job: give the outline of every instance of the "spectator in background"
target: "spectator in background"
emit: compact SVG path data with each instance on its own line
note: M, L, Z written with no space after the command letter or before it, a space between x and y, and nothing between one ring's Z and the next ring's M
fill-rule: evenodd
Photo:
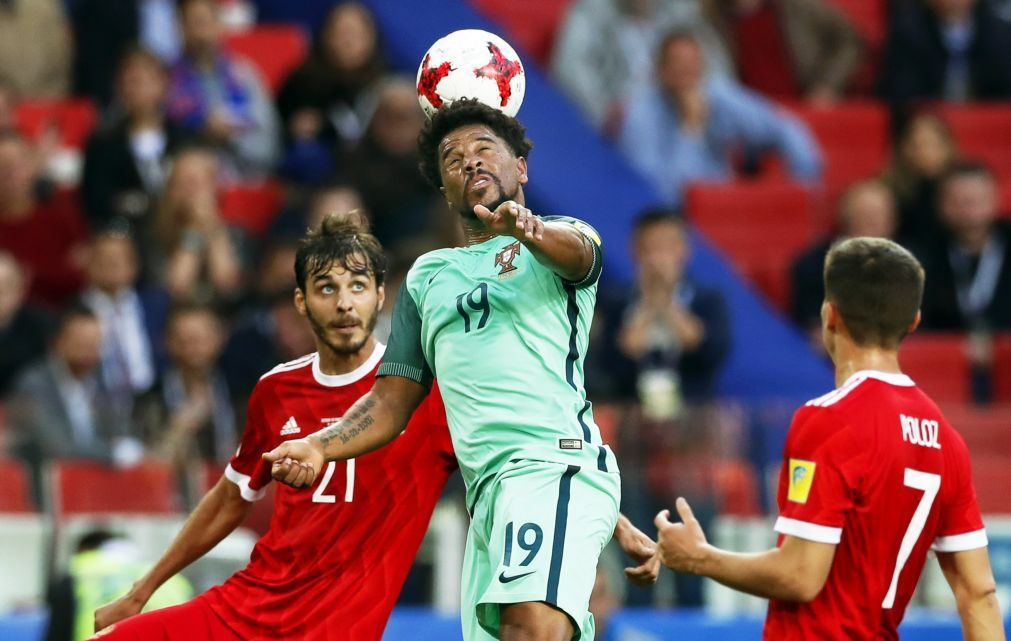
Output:
M705 62L702 49L694 36L687 32L675 31L665 37L660 47L657 82L630 100L627 118L621 131L619 145L632 165L648 178L671 206L679 206L685 188L690 182L699 180L714 181L731 179L733 174L732 155L741 148L750 153L771 150L784 156L791 174L797 179L816 180L821 175L822 163L819 149L805 126L794 117L778 110L764 98L730 81L707 81L704 76Z
M424 121L424 114L417 106L417 90L413 81L406 78L388 78L379 88L376 108L365 135L348 157L349 179L361 196L370 215L373 232L389 252L410 252L415 256L440 246L435 238L439 225L439 215L446 213L440 198L433 197L431 189L418 169L417 138Z
M102 331L97 317L85 307L73 306L64 312L46 357L25 370L15 383L9 405L9 417L14 453L28 463L33 471L37 502L41 495L41 466L49 460L69 458L86 458L108 463L131 464L141 459L143 448L131 432L129 417L115 413L121 408L113 402L100 374Z
M132 239L125 234L115 231L106 231L93 236L88 253L87 286L81 299L96 315L102 327L102 374L106 386L119 402L124 403L125 413L131 413L133 397L150 389L157 375L159 356L169 304L168 296L162 290L149 288L142 291L136 288L139 271L138 261Z
M235 451L237 436L234 408L226 382L218 369L218 361L225 336L219 316L209 307L193 305L179 305L169 313L166 330L166 343L170 364L154 388L138 400L135 409L135 419L139 431L145 435L154 451L170 460L182 472L192 469L191 464L202 462L218 462L224 464Z
M216 156L206 149L193 147L181 151L176 157L159 208L156 221L158 246L149 252L155 260L152 271L173 297L208 301L216 298L233 299L238 293L241 274L239 233L229 227L222 218L218 205Z
M937 192L940 179L956 160L958 155L955 141L948 126L938 115L924 112L908 120L900 132L890 164L883 179L893 192L897 202L899 217L898 237L904 244L917 245L928 242L941 234L942 230L937 211Z
M124 56L133 48L140 46L156 55L165 64L173 64L178 58L182 49L176 8L177 0L76 0L73 16L76 49L74 69L75 94L90 97L102 107L109 106L114 98L115 78Z
M619 300L609 304L605 317L605 344L617 348L604 358L605 368L615 379L619 397L639 399L646 417L668 421L677 415L684 400L701 403L711 400L715 393L716 378L729 350L731 337L730 320L725 302L720 292L695 283L684 273L690 250L684 222L672 209L644 211L635 222L632 243L637 278L636 287Z
M731 52L741 82L753 90L771 98L802 98L821 103L836 101L843 96L861 59L863 45L860 37L846 18L838 9L823 0L703 0L706 15L720 35L727 50Z
M20 96L58 98L67 95L70 88L70 68L73 50L70 30L60 0L7 0L0 3L0 81L10 83Z
M287 148L282 171L297 180L317 184L333 171L335 153L345 152L361 138L375 106L375 89L386 70L373 17L369 10L359 2L346 2L334 6L314 42L309 57L287 78L278 95L278 109L282 120Z
M169 157L181 144L182 132L165 117L165 104L168 87L167 71L162 62L149 50L134 48L127 51L119 64L116 82L117 103L123 112L110 126L92 135L85 150L82 190L86 212L93 228L100 229L119 219L132 224L135 233L145 240L150 239L152 211L166 180Z
M15 111L17 98L16 92L13 86L8 82L0 78L0 133L8 131L14 130L16 126L16 115Z
M960 162L951 167L941 180L939 192L939 210L946 232L918 251L927 274L922 308L923 328L933 330L964 331L987 339L993 331L1011 329L1011 231L1006 221L998 221L998 200L995 180L988 168L978 163Z
M40 358L45 354L50 321L49 316L26 301L27 285L23 271L13 256L5 251L0 251L0 400L6 396L13 382L24 368Z
M9 251L20 262L27 273L30 300L44 306L59 306L79 290L82 283L81 259L86 237L85 223L76 203L65 194L57 194L42 200L36 195L37 166L32 149L26 141L13 131L0 132L0 248Z
M49 588L47 598L49 613L44 641L85 641L94 637L94 613L107 599L125 594L153 563L152 559L144 558L136 544L124 536L100 529L92 529L81 536L64 575L57 578ZM194 590L188 579L176 574L163 584L146 605L144 610L149 610L177 605L192 598Z
M222 48L218 2L214 0L180 0L179 11L184 44L184 54L172 68L168 104L168 116L188 132L201 135L206 141L216 146L231 162L229 167L241 176L260 176L269 172L277 161L279 141L278 123L274 108L256 71L246 62L235 58Z
M272 241L264 253L259 267L255 299L252 305L238 321L228 341L221 359L221 367L233 394L240 403L248 397L260 377L278 363L288 362L314 351L311 328L298 313L292 302L295 288L293 265L300 235L305 233L303 227L297 234L286 237L271 236ZM343 208L330 211L348 211Z
M925 0L897 5L892 15L880 78L882 95L899 113L912 102L920 100L935 100L960 101L1006 99L1011 97L1011 24L997 13L989 0Z
M674 29L689 29L695 34L708 62L707 70L710 74L724 76L731 74L731 63L724 47L718 36L702 17L698 0L667 1L663 0L579 0L572 4L559 30L551 61L551 74L556 83L580 108L597 128L613 135L618 129L626 111L626 101L654 80L656 53L665 34Z
M812 345L819 354L823 352L821 321L821 309L824 298L824 263L826 255L833 244L850 237L865 237L894 238L897 228L897 222L895 199L885 184L875 178L858 182L850 186L839 200L837 229L834 235L821 240L795 259L791 268L792 314L795 323L809 335Z

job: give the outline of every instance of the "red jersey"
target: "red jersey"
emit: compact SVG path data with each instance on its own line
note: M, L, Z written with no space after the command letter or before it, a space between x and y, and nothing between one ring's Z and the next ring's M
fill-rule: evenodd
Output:
M771 601L763 634L766 640L823 639L869 640L897 639L897 628L923 569L928 550L955 552L985 547L987 543L971 477L968 449L959 434L949 425L935 404L906 375L859 371L836 390L805 405L795 414L786 443L778 490L779 517L774 527L778 533L838 546L824 589L808 604Z
M203 595L228 626L246 641L297 639L309 641L379 641L445 483L456 466L441 398L435 387L411 418L405 431L390 444L357 459L327 463L311 488L295 489L278 483L270 529L257 543L246 568ZM250 397L246 427L240 446L224 475L239 486L243 498L250 501L260 499L271 480L271 467L260 456L286 440L301 438L332 424L372 387L385 346L378 345L370 358L359 369L344 375L323 375L315 354L276 367L261 378Z

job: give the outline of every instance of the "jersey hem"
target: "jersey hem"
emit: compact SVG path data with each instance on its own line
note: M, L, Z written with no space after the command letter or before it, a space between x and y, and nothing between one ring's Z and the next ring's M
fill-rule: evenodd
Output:
M971 532L954 535L937 537L931 547L932 550L938 552L957 552L983 548L988 546L988 539L985 530L981 529Z
M774 526L774 530L782 534L793 536L818 543L837 544L841 541L842 528L825 526L780 516Z
M225 469L224 476L230 481L239 487L241 497L248 502L255 502L263 498L266 492L264 488L255 490L250 487L251 477L235 470L229 463Z

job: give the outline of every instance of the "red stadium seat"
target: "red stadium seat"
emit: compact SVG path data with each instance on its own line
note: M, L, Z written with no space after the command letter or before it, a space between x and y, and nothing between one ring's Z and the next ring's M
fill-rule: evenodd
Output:
M979 507L983 514L1011 514L1011 493L1007 492L1011 484L1011 468L1006 457L975 453L972 457L973 478Z
M54 513L59 517L87 514L119 514L123 513L156 515L175 514L175 478L171 465L158 461L149 460L129 468L117 468L88 461L59 461L52 465L53 500Z
M1011 459L1011 404L994 404L983 406L967 403L946 403L941 406L945 416L966 442L972 455L1002 455L1007 460Z
M788 109L802 119L810 128L821 146L826 162L824 181L828 206L833 214L837 197L853 182L879 174L884 167L888 158L890 145L888 112L883 105L870 101L855 101L828 106L813 106L805 104L787 105Z
M267 87L275 95L291 71L304 60L308 47L306 35L298 27L282 25L261 25L247 31L229 34L225 38L225 45L230 51L251 61L259 71Z
M994 347L994 357L992 374L994 399L1000 402L1011 402L1011 332L996 336Z
M220 206L223 217L228 221L249 231L255 235L263 235L267 230L281 208L283 197L283 189L280 183L272 180L261 183L240 184L224 189L220 195Z
M78 149L82 149L97 122L97 112L92 102L86 99L70 99L64 100L34 99L20 102L16 107L15 116L18 129L26 138L36 141L51 127L55 128L63 145Z
M0 458L0 486L3 490L0 494L0 513L8 514L15 513L33 513L35 509L32 502L27 468L19 460L7 458Z
M689 187L685 199L685 209L691 221L719 248L728 254L734 265L757 285L776 306L784 310L789 296L789 267L791 260L813 241L816 228L810 192L802 186L790 183L760 181L723 184L696 184Z
M534 59L542 64L548 64L557 30L572 0L472 0L472 5L479 11L502 25L508 34L507 40L523 53L532 55Z
M737 460L720 461L716 466L715 473L715 482L720 502L720 515L747 517L761 516L763 513L761 508L755 471L747 461Z
M933 333L917 333L904 340L899 353L900 368L920 387L937 402L945 402L949 401L966 402L970 400L970 366L966 351L966 338L963 334Z
M993 170L1002 184L1011 184L1011 105L986 103L962 105L950 104L937 105L936 110L951 128L961 154L964 158L982 160Z

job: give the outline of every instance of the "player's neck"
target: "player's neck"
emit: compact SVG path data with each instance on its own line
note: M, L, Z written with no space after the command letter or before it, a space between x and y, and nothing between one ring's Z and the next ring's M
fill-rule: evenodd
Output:
M899 364L897 350L878 348L868 348L857 346L847 341L846 345L838 345L833 358L835 365L835 382L837 387L841 385L855 373L864 370L873 370L888 373L902 374Z
M491 231L478 220L463 219L463 225L464 237L466 246L471 246L486 242L498 235Z
M358 351L348 354L338 353L325 345L318 345L319 363L320 371L327 375L342 375L355 371L371 357L376 347L377 342L374 336L370 335L366 342Z

